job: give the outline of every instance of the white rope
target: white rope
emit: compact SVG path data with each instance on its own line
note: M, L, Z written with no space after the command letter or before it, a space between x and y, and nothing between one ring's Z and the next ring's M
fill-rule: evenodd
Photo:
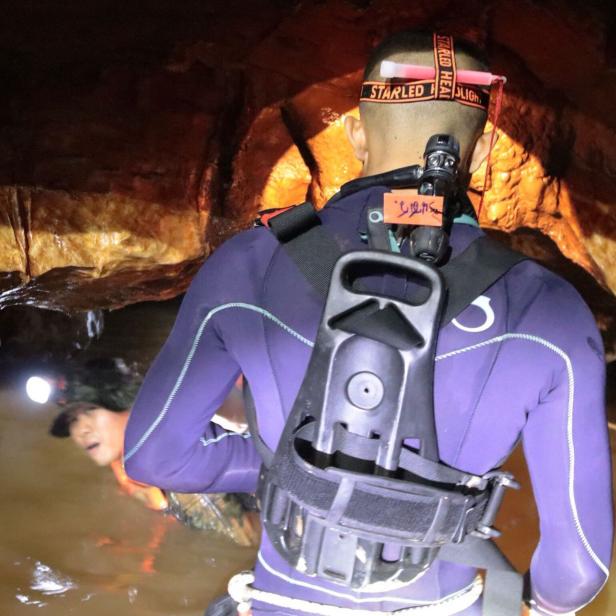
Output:
M478 575L472 584L442 600L423 606L418 606L391 611L373 610L340 607L301 599L292 598L257 589L252 586L255 580L253 571L243 571L232 577L228 584L228 592L232 599L238 603L238 613L246 613L250 608L251 602L254 600L278 607L295 610L317 616L453 616L474 604L480 598L483 588L483 579ZM384 601L388 600L383 596Z

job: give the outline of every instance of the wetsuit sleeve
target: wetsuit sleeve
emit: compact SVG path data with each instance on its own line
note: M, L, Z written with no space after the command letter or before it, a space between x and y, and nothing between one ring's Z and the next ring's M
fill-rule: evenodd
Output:
M550 290L549 301L538 302L527 322L526 333L541 333L542 356L550 365L552 378L541 393L537 406L529 411L523 435L524 449L540 520L540 540L532 559L530 574L533 607L537 614L563 614L577 611L593 599L605 584L610 564L613 530L610 452L604 401L605 389L605 363L601 340L591 313L573 289L563 283L555 290Z
M249 435L225 431L210 421L227 396L240 372L239 366L227 349L217 325L217 307L226 301L225 280L230 280L225 250L221 249L209 258L193 281L184 299L171 334L148 372L131 412L125 436L125 468L128 475L135 480L166 489L184 492L254 491L256 484L260 460Z

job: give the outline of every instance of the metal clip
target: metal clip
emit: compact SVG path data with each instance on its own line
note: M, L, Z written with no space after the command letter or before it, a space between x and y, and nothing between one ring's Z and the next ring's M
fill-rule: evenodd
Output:
M501 532L496 529L492 526L495 520L505 494L506 488L516 489L520 489L520 484L516 481L511 473L499 471L495 471L485 474L483 478L489 480L492 484L490 495L481 519L475 530L471 532L472 535L483 539L492 539L500 536Z

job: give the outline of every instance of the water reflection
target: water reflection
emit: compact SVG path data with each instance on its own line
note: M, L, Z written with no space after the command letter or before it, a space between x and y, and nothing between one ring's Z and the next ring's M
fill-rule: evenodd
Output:
M48 604L42 599L49 595L57 595L65 593L70 590L77 588L76 583L69 577L41 562L37 560L32 566L32 557L26 557L25 562L17 561L14 564L18 566L25 564L27 568L32 569L30 585L29 591L35 591L35 593L30 595L17 593L16 597L20 603L27 605L34 605L40 608ZM26 589L19 588L16 590L21 591Z

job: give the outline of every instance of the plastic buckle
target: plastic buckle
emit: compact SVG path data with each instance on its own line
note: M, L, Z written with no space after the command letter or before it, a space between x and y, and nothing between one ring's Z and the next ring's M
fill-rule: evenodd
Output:
M494 528L493 525L503 500L506 488L516 489L520 489L520 484L514 479L513 475L507 472L498 471L494 471L486 474L483 478L488 480L491 484L490 494L482 517L475 530L471 531L471 535L484 539L492 539L500 536L501 532Z
M514 477L511 473L504 471L492 471L487 473L482 477L498 485L502 485L506 488L516 489L520 489L520 484L516 481Z

